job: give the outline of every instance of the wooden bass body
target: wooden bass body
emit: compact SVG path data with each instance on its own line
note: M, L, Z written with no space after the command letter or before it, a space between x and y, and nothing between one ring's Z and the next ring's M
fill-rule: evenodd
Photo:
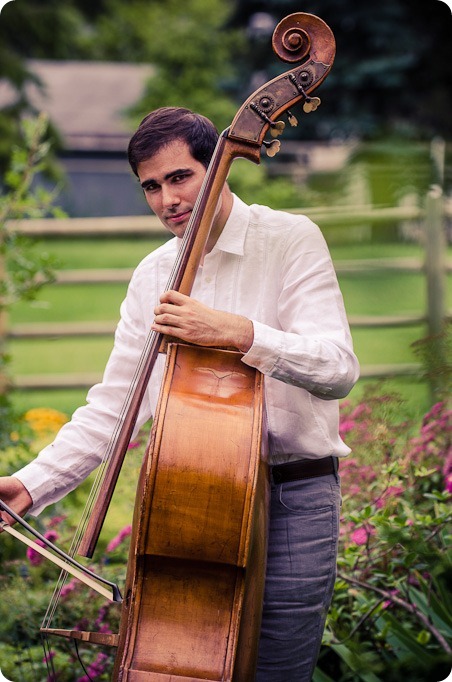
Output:
M117 656L113 680L120 682L189 682L212 681L249 682L254 679L265 577L268 495L264 417L263 376L242 362L240 353L178 344L169 344L166 371L150 442L139 481Z

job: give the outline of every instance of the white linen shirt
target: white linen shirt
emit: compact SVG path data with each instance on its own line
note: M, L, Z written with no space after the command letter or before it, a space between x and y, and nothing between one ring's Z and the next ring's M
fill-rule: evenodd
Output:
M256 205L248 206L234 195L233 208L219 239L200 267L195 280L192 296L210 307L243 315L252 320L254 331L253 344L242 360L265 374L266 405L269 434L269 463L278 463L303 458L317 458L332 455L343 457L351 451L339 437L339 410L338 399L347 395L357 379L359 371L339 287L326 243L318 227L306 216L294 215ZM181 240L173 238L143 259L133 274L126 297L121 306L121 316L115 335L114 347L106 367L103 380L88 391L86 405L76 410L70 422L62 427L54 442L42 450L36 459L15 474L27 488L33 500L32 514L36 514L74 489L101 461L121 409L153 318L153 311L166 287ZM155 413L164 366L164 357L158 357L139 415L136 431Z

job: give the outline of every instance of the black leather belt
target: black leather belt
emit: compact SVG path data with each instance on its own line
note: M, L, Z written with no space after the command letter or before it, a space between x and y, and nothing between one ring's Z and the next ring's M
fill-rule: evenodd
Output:
M290 462L270 467L270 472L272 480L276 484L327 475L337 472L338 468L338 458L332 456L324 458L299 460L294 462Z

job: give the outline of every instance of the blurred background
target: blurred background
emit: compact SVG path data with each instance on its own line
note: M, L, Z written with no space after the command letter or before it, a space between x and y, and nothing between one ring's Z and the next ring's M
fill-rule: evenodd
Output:
M279 182L275 189L262 187L261 174L250 168L248 181L254 201L277 202L285 207L316 204L359 203L391 204L408 194L423 193L431 181L428 143L438 136L448 140L452 134L452 70L451 11L441 0L382 0L378 5L350 0L318 0L301 3L285 0L187 0L182 3L172 0L63 0L16 0L3 6L0 23L0 161L3 171L13 145L17 140L18 117L44 109L50 113L55 152L59 162L52 173L63 172L64 185L58 201L71 216L131 215L144 213L142 197L130 175L124 153L130 133L148 111L162 105L183 105L209 116L221 130L229 124L238 108L254 89L288 68L273 55L270 39L275 26L285 15L299 11L315 13L329 24L337 40L337 54L334 68L318 92L323 106L312 116L300 116L300 125L285 135L281 152L272 160L262 158L271 177L286 177L283 190ZM446 163L445 188L450 189L450 163Z
M55 223L42 229L37 248L58 258L57 286L44 287L35 300L18 302L9 309L8 332L17 401L26 407L38 400L71 411L84 397L86 387L99 377L111 345L111 336L130 271L147 252L166 237L139 220L149 212L125 157L128 139L143 116L162 104L187 106L210 117L220 130L228 126L243 101L259 86L288 68L271 51L271 36L276 25L285 15L299 11L317 14L331 27L337 42L336 61L328 77L316 93L323 101L318 110L309 114L294 110L300 125L284 130L281 151L271 159L263 153L260 166L240 159L233 164L229 182L245 201L308 213L319 224L329 244L337 270L363 371L360 387L371 379L390 378L421 411L431 400L411 344L438 331L452 304L448 266L444 261L451 240L452 16L449 7L439 0L381 0L378 5L350 0L309 0L301 4L286 0L128 0L15 0L4 5L0 19L0 167L5 174L13 148L20 144L20 121L43 110L50 116L49 151L33 184L57 191L54 201L72 219L82 219L84 239L69 220L58 231ZM440 243L429 257L435 283L426 282L427 195L433 185L441 192ZM432 323L431 299L438 302ZM68 333L75 328L80 338L70 339ZM109 269L103 275L93 274L95 268ZM29 325L54 324L46 330ZM61 383L69 390L67 401Z

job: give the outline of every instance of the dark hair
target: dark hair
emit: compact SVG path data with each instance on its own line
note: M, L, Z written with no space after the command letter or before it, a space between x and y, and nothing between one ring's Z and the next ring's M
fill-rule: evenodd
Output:
M138 177L137 168L139 163L149 159L168 143L181 139L187 143L193 157L207 168L218 139L218 132L210 120L203 116L181 107L162 107L148 114L141 122L138 128L130 140L128 148L128 160L133 171Z

